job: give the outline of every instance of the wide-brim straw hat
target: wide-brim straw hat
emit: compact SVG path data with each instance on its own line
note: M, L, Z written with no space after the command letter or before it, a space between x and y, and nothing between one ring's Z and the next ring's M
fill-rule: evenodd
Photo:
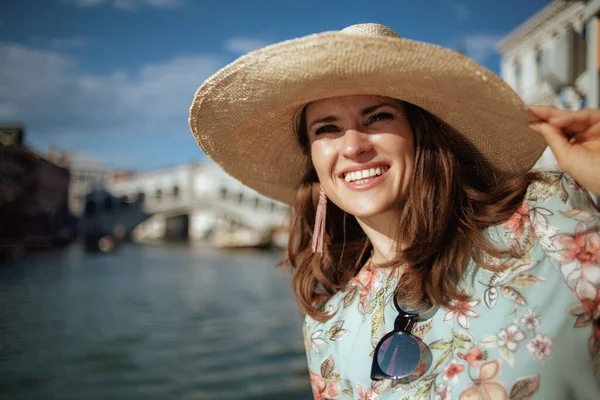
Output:
M450 140L457 153L471 164L475 173L494 181L529 171L545 149L544 140L527 127L532 118L521 99L506 82L487 69L461 54L439 46L405 39L389 28L378 24L358 24L339 31L320 33L282 42L248 53L220 70L204 82L197 91L190 110L189 124L200 148L227 173L265 196L290 204L302 179L311 167L310 160L299 144L296 129L297 116L306 104L316 100L340 96L364 94L391 97L417 105L439 118L450 128Z

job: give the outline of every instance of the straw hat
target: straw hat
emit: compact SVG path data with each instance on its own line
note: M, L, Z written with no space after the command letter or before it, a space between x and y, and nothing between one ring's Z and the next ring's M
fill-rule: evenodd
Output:
M360 24L338 31L320 33L271 45L244 55L206 80L197 91L190 109L189 124L201 149L227 173L264 195L288 203L293 200L295 191L311 164L298 142L294 124L298 113L307 103L320 99L339 96L365 94L392 97L417 105L441 119L450 129L452 142L458 152L472 163L475 173L492 180L529 171L545 149L543 138L528 129L527 124L532 119L521 99L502 79L470 59L456 52L434 45L401 38L390 28L375 24Z

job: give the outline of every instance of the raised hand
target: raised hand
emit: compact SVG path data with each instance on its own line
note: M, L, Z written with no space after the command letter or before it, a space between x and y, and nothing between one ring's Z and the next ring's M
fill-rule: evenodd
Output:
M600 110L594 109L586 109L578 111L567 111L548 106L530 106L529 108L533 115L539 119L528 126L542 135L556 157L559 167L571 176L581 185L596 196L600 196Z

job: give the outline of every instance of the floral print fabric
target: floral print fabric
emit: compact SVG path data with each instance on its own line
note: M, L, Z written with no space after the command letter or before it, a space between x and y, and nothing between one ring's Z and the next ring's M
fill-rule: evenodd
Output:
M323 307L335 316L324 324L306 317L304 334L314 399L499 399L600 399L600 215L586 192L566 174L546 174L547 181L532 184L521 206L507 222L488 230L490 239L500 247L510 247L522 254L522 258L498 259L490 257L487 261L505 269L497 273L477 268L474 278L464 279L473 296L469 302L453 302L449 308L440 308L432 319L418 324L412 331L432 348L433 365L421 379L409 384L400 384L391 380L371 381L370 372L374 349L381 337L392 330L397 313L392 298L398 278L367 263L346 288L325 301Z

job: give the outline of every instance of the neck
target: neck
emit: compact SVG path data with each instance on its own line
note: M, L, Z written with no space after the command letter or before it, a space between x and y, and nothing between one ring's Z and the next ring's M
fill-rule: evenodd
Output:
M402 247L401 243L395 240L397 233L394 228L397 215L390 215L386 213L375 216L366 218L355 218L369 239L373 247L373 254L371 260L374 264L379 264L391 261L395 258L396 245Z

